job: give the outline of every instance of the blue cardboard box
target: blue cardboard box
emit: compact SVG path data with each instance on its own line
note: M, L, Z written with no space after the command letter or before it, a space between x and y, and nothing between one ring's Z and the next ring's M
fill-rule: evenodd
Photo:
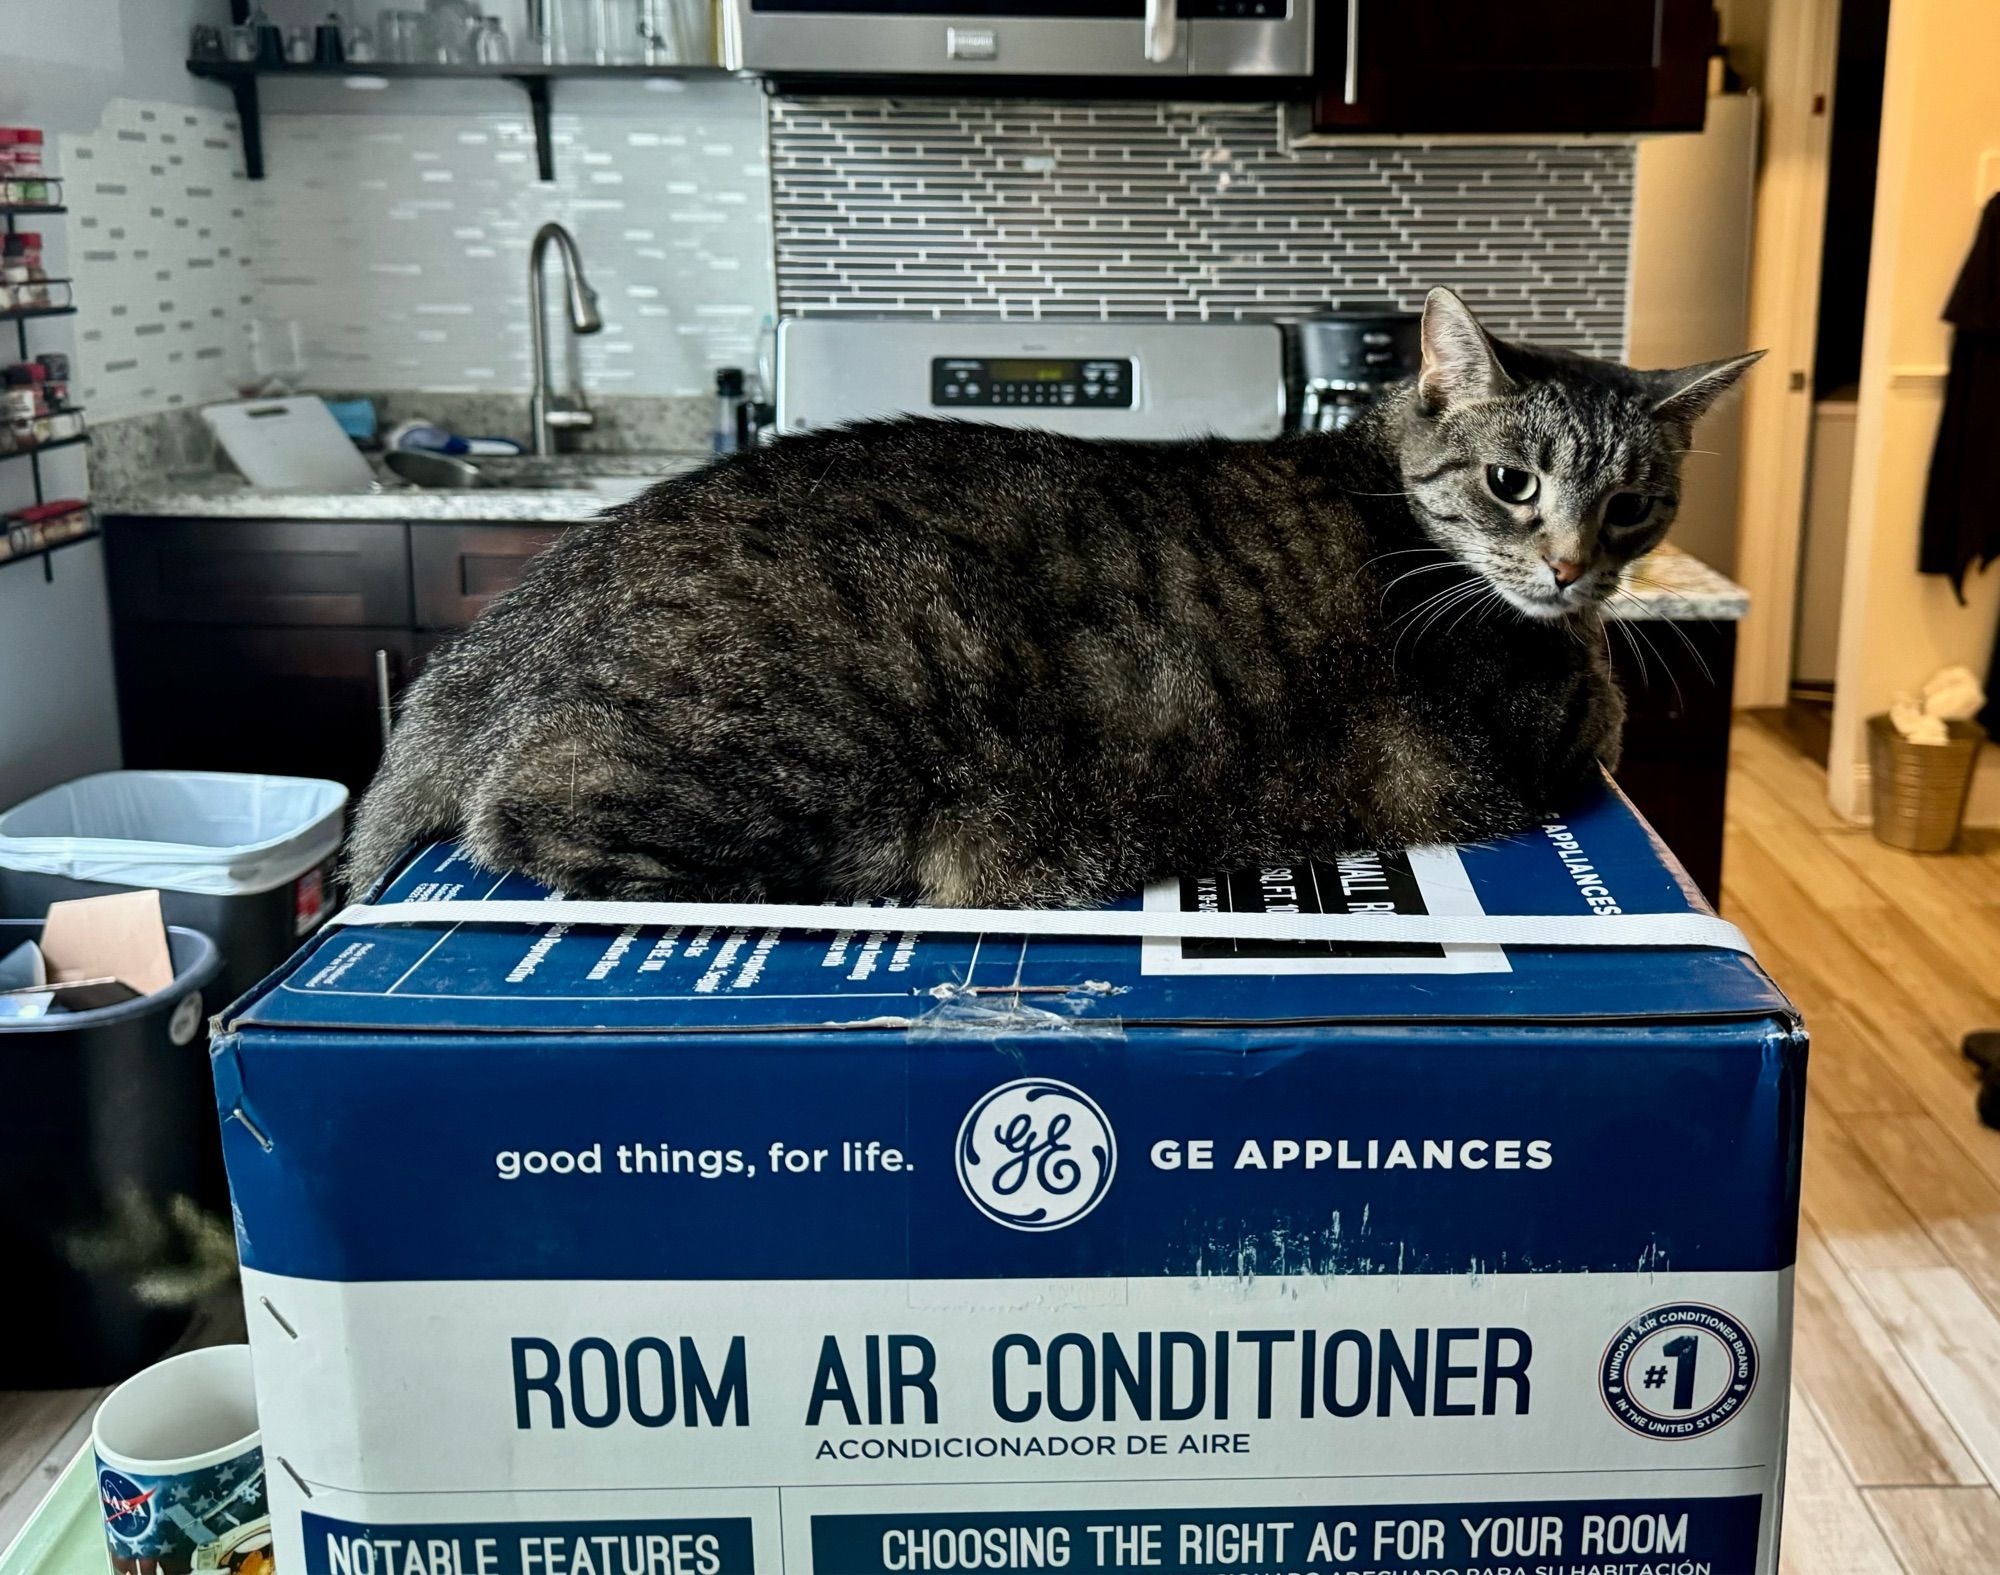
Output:
M1545 1572L1776 1571L1806 1041L1793 1009L1751 959L1732 950L916 935L887 908L873 932L431 922L330 930L227 1016L215 1053L282 1569L301 1575L714 1575L727 1571ZM1700 902L1623 800L1608 793L1567 821L1501 843L1170 880L1126 906L1572 917L1694 911ZM410 861L383 899L543 898L438 844Z

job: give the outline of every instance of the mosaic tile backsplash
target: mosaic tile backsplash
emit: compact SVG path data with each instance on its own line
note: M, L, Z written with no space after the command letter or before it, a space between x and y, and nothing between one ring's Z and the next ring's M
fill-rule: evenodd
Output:
M233 115L178 106L115 100L97 132L60 139L72 207L66 241L79 299L78 383L96 421L234 397L255 375L253 346L308 387L522 396L529 382L524 259L535 226L556 217L577 233L608 327L579 346L586 386L604 397L705 396L716 365L753 363L761 323L775 309L807 314L1236 317L1390 305L1413 309L1432 283L1459 287L1498 329L1616 355L1623 337L1634 153L1624 144L1286 146L1273 107L766 99L754 84L725 82L555 117L558 182L537 183L526 113L266 114L269 181L245 181Z
M1496 329L1612 356L1622 349L1634 163L1630 145L1586 142L1530 145L1379 144L1287 149L1273 107L784 99L772 101L771 144L780 305L785 312L933 316L1230 318L1371 307L1416 308L1431 285L1459 288Z
M235 398L245 321L251 309L251 232L235 117L181 106L113 99L95 133L59 137L56 159L70 213L47 224L63 227L77 303L76 396L96 424L135 414Z

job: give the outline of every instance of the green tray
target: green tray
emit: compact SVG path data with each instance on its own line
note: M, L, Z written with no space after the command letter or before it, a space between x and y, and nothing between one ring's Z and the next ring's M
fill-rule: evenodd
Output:
M0 1556L0 1575L108 1575L108 1563L90 1448L87 1444L72 1461L10 1546Z

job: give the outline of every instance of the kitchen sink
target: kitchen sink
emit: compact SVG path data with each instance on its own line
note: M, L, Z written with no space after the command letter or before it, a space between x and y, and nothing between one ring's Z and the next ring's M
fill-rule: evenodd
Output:
M581 476L583 477L502 479L494 481L488 490L581 493L591 494L612 502L622 502L636 496L652 484L656 477L626 476Z
M566 456L553 459L528 457L484 457L458 463L460 478L436 486L414 485L410 491L451 490L583 494L608 503L621 503L634 497L660 479L696 468L706 456L681 454L621 456ZM408 483L390 482L398 491Z

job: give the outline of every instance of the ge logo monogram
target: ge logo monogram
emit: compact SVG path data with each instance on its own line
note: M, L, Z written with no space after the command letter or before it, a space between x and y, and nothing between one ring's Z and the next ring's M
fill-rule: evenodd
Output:
M1062 1228L1084 1217L1102 1200L1112 1181L1116 1163L1115 1140L1104 1111L1087 1095L1070 1085L1048 1078L1025 1078L994 1088L974 1105L962 1123L955 1148L959 1181L970 1200L989 1218L1014 1230L1039 1231Z

